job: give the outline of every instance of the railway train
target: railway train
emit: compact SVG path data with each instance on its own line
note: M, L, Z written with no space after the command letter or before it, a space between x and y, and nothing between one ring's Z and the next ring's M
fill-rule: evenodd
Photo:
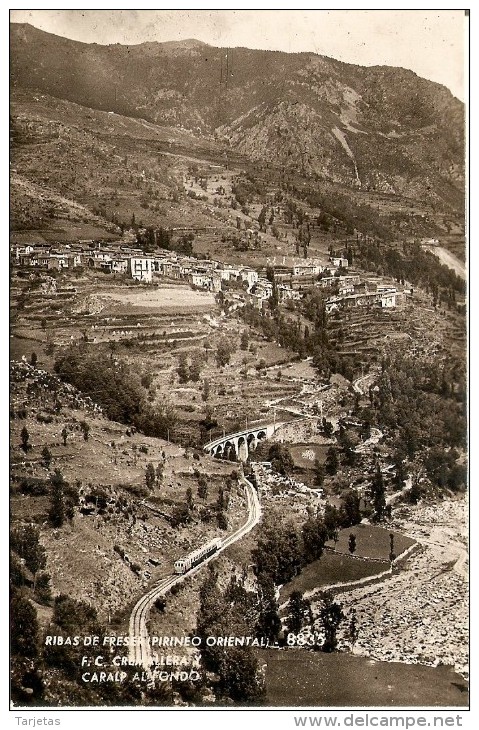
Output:
M191 553L185 557L177 560L174 564L174 570L175 574L183 574L200 563L206 558L221 548L222 542L221 538L215 538L204 546Z

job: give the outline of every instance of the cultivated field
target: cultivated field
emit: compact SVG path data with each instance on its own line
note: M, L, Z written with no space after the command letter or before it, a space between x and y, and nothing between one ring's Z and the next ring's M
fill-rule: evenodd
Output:
M367 558L377 560L388 560L391 549L390 536L392 533L394 540L394 553L398 556L402 554L406 549L413 545L415 541L397 532L376 525L361 524L339 531L337 544L332 541L328 541L327 546L333 549L338 553L349 554L349 538L350 534L354 534L356 538L356 548L354 554L358 557Z
M280 591L280 604L286 602L293 591L309 592L340 582L348 582L379 574L389 568L389 561L375 561L359 560L345 554L338 554L326 551L321 558L304 567L299 575L290 582L282 587Z
M135 309L140 308L148 310L160 311L164 309L182 310L187 309L209 310L215 305L214 295L209 292L194 291L189 286L177 286L171 287L161 286L147 289L133 290L120 290L116 289L112 292L105 289L104 296L110 296L114 302L119 302L123 305L129 305Z

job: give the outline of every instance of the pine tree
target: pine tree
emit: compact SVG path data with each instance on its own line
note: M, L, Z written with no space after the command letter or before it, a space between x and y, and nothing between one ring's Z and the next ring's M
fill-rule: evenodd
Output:
M248 334L247 330L243 330L241 334L240 343L241 350L245 350L244 351L248 350L249 340Z
M190 380L194 382L198 382L200 378L201 370L201 363L199 358L195 358L189 366L188 373Z
M88 441L89 437L90 427L88 423L84 421L83 420L80 424L81 429L83 434L84 441Z
M52 484L51 497L51 504L49 514L49 518L52 526L57 528L63 525L65 518L65 497L64 493L65 483L63 477L58 469L56 469L53 475L50 476L51 486Z
M183 351L179 354L177 371L179 378L179 383L187 383L189 378L189 372L186 354Z
M220 694L225 695L235 702L242 703L249 703L258 702L265 694L264 680L258 674L258 661L250 647L242 647L229 649L221 654L218 672L220 679L218 686Z
M258 577L259 617L258 618L256 632L258 638L264 637L272 642L276 641L281 628L281 622L278 611L278 604L276 600L276 594L274 582L267 573L261 573Z
M225 513L221 511L219 511L216 516L218 528L221 530L227 530L228 526L228 522Z
M11 549L15 551L25 562L26 567L35 575L40 570L46 566L46 551L39 541L39 529L32 524L28 524L11 529L10 538Z
M22 430L21 431L21 440L22 448L26 454L30 447L29 442L30 435L26 427L27 426L23 426Z
M156 479L156 484L161 485L163 479L164 471L164 464L160 462L157 466L155 475Z
M325 543L328 539L328 533L326 528L322 519L318 517L311 517L303 524L302 531L303 547L304 561L308 563L320 558L323 552Z
M50 581L50 575L46 572L42 571L37 575L35 582L35 592L40 602L45 604L49 604L52 598L52 595Z
M39 627L36 610L29 600L21 595L16 589L12 593L10 608L10 627L11 649L12 655L30 658L35 658L38 654L38 649Z
M349 538L348 545L349 553L354 554L356 550L356 537L354 533L350 533Z
M216 362L219 367L223 367L229 363L234 349L231 343L225 337L217 344L216 357Z
M198 478L198 490L197 492L200 499L206 500L208 495L208 484L205 475L200 475Z
M42 458L44 465L47 469L49 469L52 459L52 455L50 451L46 445L42 450Z
M209 397L210 393L210 383L208 379L205 379L203 382L202 397L203 401L207 401Z
M290 596L287 607L287 614L286 625L289 633L298 634L304 626L305 620L310 608L309 602L303 598L303 594L299 591L293 591Z
M328 450L327 453L325 465L326 471L329 475L335 475L337 471L339 465L339 461L337 455L336 449L331 446Z
M148 490L152 490L155 484L156 478L155 469L151 461L147 466L145 472L145 478L146 486Z
M341 522L341 517L338 509L333 505L326 503L324 511L324 518L323 516L324 523L328 537L328 539L334 539L334 536Z
M348 629L348 637L352 647L354 647L359 635L359 630L357 622L356 612L353 607L351 614L350 622Z
M375 474L372 481L371 490L371 495L374 512L374 519L379 522L384 516L386 505L385 492L385 488L380 466L378 462L377 465Z
M217 502L216 503L216 508L218 511L222 511L225 507L225 503L224 490L222 486L220 486L218 490Z
M341 496L342 501L341 509L342 525L345 527L349 527L357 524L361 521L360 504L360 499L357 493L354 490L350 489Z
M391 563L395 560L396 556L394 548L394 533L390 533L389 537L390 539L390 548L389 559Z
M344 617L341 605L335 602L330 593L324 592L321 597L320 618L325 636L325 639L322 647L322 651L327 652L333 652L337 645L337 631L340 624Z
M319 487L323 486L325 475L325 469L324 464L320 463L318 459L315 459L314 466L314 473L315 485Z

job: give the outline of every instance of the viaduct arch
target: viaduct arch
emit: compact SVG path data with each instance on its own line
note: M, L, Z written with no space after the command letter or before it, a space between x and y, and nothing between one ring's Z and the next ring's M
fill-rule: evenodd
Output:
M258 443L271 437L277 429L283 425L282 423L275 423L249 428L237 433L229 434L208 443L204 445L203 449L213 457L232 459L244 462L247 460L249 453L257 448Z
M232 434L228 434L207 443L203 446L203 450L213 457L224 458L237 461L246 462L250 452L255 451L259 443L264 440L269 439L279 430L290 425L296 425L302 422L317 423L319 417L315 416L304 416L289 421L277 422L248 428L242 431Z

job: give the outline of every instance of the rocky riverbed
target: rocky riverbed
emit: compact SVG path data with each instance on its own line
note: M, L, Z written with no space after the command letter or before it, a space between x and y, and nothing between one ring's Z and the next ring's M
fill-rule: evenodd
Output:
M381 660L436 666L440 664L449 665L464 677L468 678L468 598L467 565L467 502L462 500L449 500L433 505L420 505L399 511L390 526L419 541L422 545L421 551L413 555L398 573L380 584L361 588L342 594L338 598L347 616L339 635L341 649L349 645L347 632L352 612L356 612L359 634L353 648L354 653Z

